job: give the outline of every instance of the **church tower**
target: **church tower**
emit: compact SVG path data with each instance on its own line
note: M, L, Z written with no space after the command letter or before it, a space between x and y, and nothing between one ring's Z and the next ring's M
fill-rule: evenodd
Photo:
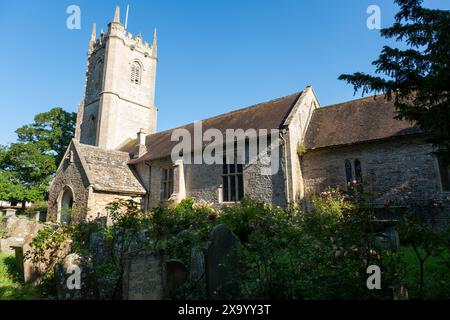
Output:
M83 144L93 145L105 149L116 149L131 139L135 139L138 132L143 131L149 134L156 132L157 109L154 103L157 56L157 47L156 30L152 46L145 42L140 34L133 37L120 22L120 8L117 6L113 22L109 23L107 34L101 32L98 39L94 23L89 47L84 100L79 109L76 138Z

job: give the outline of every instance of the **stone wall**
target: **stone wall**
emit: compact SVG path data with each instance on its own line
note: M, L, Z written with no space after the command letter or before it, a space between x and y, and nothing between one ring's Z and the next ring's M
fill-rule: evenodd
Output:
M410 136L385 141L373 142L349 146L311 150L302 156L302 168L306 193L306 196L322 191L329 186L346 190L345 159L353 160L357 159L361 160L364 189L370 195L368 200L379 207L388 204L399 205L416 202L426 205L432 204L448 206L446 198L450 195L441 192L440 180L436 159L432 153L433 149L431 145L425 142L424 137Z
M187 197L192 197L196 199L216 204L220 202L219 193L221 192L222 178L222 165L215 164L211 165L201 164L192 164L188 165L185 165L185 172L186 194Z
M73 145L74 144L70 144L68 157L64 159L49 188L48 213L47 219L54 222L57 222L58 206L58 200L65 186L69 186L72 190L74 195L74 199L73 208L81 210L87 207L89 195L89 183Z
M319 105L315 95L311 87L307 87L304 91L287 119L285 124L289 126L287 130L283 135L283 139L279 142L287 144L283 148L286 159L285 169L288 173L286 176L288 192L287 193L287 202L299 202L304 196L304 189L302 173L300 163L300 159L298 153L298 147L304 144L304 138L311 118L314 111Z
M110 193L96 192L95 191L90 194L88 205L89 209L87 213L87 220L94 220L101 217L107 217L108 215L106 208L110 203L119 200L134 200L142 205L142 197L135 197L128 195L122 195Z
M147 201L147 208L152 208L157 206L161 203L162 199L161 195L162 183L162 177L163 169L173 168L173 164L170 158L161 159L152 161L151 166L151 172L146 175L147 179L151 181L150 184L150 188L147 188L148 192Z
M144 162L143 162L133 166L144 188L148 191L151 187L150 182L151 184L150 178L151 180L149 166ZM144 208L148 208L149 207L150 199L151 196L149 192L147 192L147 196L146 194L142 199L143 206Z
M99 100L95 101L90 104L83 107L83 117L82 122L78 125L80 125L80 142L84 144L92 145L96 145L96 140L97 128L99 112Z
M244 192L245 196L256 201L259 201L284 207L287 205L286 188L285 177L286 173L285 162L285 154L283 146L280 144L279 155L279 162L278 171L271 175L260 174L266 171L267 167L261 161L248 165L244 167Z
M244 166L244 195L252 199L282 206L286 206L285 187L283 161L280 159L280 166L278 172L274 175L261 175L263 164L260 162L253 164ZM218 204L222 202L222 165L192 164L184 164L186 191L186 196L214 204ZM151 162L151 184L148 197L149 208L157 206L161 201L161 181L163 168L170 168L173 166L170 158L167 158Z

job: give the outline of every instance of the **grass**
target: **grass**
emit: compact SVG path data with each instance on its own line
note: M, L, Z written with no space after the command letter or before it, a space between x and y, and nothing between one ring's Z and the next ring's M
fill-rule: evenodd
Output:
M0 252L0 300L30 300L39 299L40 295L37 289L28 284L24 284L20 276L15 264L15 260L14 256L6 255Z
M15 260L14 256L10 256L0 253L0 300L32 300L41 298L41 294L40 289L36 288L29 284L24 284L15 265ZM450 299L450 253L448 249L438 256L429 258L425 263L424 286L425 299ZM419 268L416 256L413 250L410 246L403 246L399 249L399 253L404 266L403 281L408 289L410 298L415 300L418 296L418 288Z
M448 249L436 257L429 257L425 263L424 268L424 291L425 299L450 299L450 253ZM410 298L415 299L419 296L418 290L419 276L419 266L417 258L411 246L402 246L399 250L401 257L401 259L405 266L404 275L404 283L408 289L409 295Z

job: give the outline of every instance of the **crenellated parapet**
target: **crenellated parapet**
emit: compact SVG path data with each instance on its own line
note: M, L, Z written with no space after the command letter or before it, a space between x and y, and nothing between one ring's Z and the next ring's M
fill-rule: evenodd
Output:
M120 23L120 10L117 6L114 21L108 24L108 31L105 35L102 31L99 38L96 38L96 27L94 23L93 32L91 36L91 41L88 53L89 56L94 55L98 50L103 49L108 38L117 38L122 40L124 45L130 49L142 53L144 57L157 58L156 37L156 30L154 36L153 43L151 44L143 40L141 33L133 36L130 32L127 32L125 26Z

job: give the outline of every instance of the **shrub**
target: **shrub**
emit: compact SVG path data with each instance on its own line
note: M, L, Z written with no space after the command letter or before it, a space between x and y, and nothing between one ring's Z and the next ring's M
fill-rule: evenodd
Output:
M48 226L40 232L32 244L34 255L40 259L51 258L53 266L60 258L49 252L55 252L70 241L72 251L88 255L90 235L94 232L101 232L105 237L110 259L95 265L98 283L104 288L102 296L108 298L120 298L121 292L124 254L137 249L164 250L169 259L180 259L188 266L192 247L206 249L210 231L218 224L225 224L237 235L241 242L240 269L235 271L240 283L240 291L230 292L226 297L237 299L392 299L392 287L404 283L410 284L411 280L405 265L404 253L379 249L373 245L374 225L374 213L364 207L362 187L352 182L347 193L332 188L312 197L312 212L305 212L298 206L292 206L287 209L245 199L235 205L227 205L217 209L206 203L198 203L188 197L179 204L162 205L146 213L142 212L138 203L131 200L118 200L107 206L113 224L107 226L92 222L58 226ZM414 222L404 223L400 235L413 249L422 265L422 273L418 293L423 291L423 267L428 257L436 257L448 243L442 235L437 238ZM204 284L188 281L176 294L176 298L199 299L212 298L207 295ZM382 290L368 290L366 285L368 265L378 264L382 273Z
M149 236L155 249L159 249L166 250L170 256L182 260L185 264L189 263L190 257L190 250L194 247L204 247L209 233L216 224L219 213L211 207L205 203L195 203L193 199L187 198L177 205L172 204L168 206L160 206L152 210L149 214L150 223L149 226Z

